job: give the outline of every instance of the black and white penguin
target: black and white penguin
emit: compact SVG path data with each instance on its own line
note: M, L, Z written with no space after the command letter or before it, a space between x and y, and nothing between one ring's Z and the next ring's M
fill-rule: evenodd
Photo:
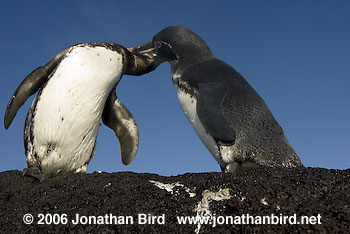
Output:
M154 36L152 42L132 48L137 51L154 48L158 59L171 63L172 79L177 91L178 100L183 111L204 144L219 164L224 172L236 172L241 170L252 169L262 166L281 167L298 167L303 166L299 158L287 140L282 129L275 119L264 101L239 73L229 65L214 57L210 49L203 39L187 28L182 26L169 26Z
M132 115L116 96L115 89L123 74L140 75L154 70L157 64L151 51L140 54L132 52L120 45L112 43L88 43L74 45L61 52L45 65L38 68L28 75L15 91L8 104L4 119L4 125L7 130L18 110L31 95L38 92L27 114L24 130L24 144L28 168L23 171L23 175L31 175L41 180L69 172L85 173L89 162L94 153L96 139L100 124L102 118L104 124L113 130L120 143L122 161L126 166L133 160L138 149L138 128Z

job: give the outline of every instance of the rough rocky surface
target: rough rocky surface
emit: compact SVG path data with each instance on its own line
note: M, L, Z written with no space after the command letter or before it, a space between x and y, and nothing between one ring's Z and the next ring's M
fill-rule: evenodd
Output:
M350 233L350 170L331 170L315 168L283 169L264 168L258 170L243 172L236 175L227 175L220 173L187 174L170 177L165 177L153 174L138 174L129 172L111 173L71 174L45 181L41 184L31 177L22 177L20 171L8 171L0 173L0 233L197 233ZM236 222L260 221L256 216L272 216L293 215L296 214L296 221L300 221L301 216L313 216L313 222L320 218L321 224L282 224L266 225L258 224L252 225L240 224ZM177 217L183 216L206 217L211 214L220 223L225 219L231 222L229 217L233 217L234 224L218 224L214 228L208 224L197 225L193 224L178 224ZM74 224L76 214L83 216L95 216L97 220L105 224ZM33 214L34 220L32 224L25 224L22 217L26 214ZM140 224L144 219L138 219L140 213L148 217L154 216L154 220L148 220L146 224ZM249 215L254 218L239 219L235 216ZM38 224L41 218L44 224ZM117 222L114 224L106 224L107 222ZM109 215L116 216L108 219ZM88 219L83 218L82 223Z

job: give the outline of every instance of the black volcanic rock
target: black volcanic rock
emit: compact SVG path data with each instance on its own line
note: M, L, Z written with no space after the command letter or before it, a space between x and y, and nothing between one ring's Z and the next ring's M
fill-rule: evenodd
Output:
M244 172L234 175L218 173L187 174L170 177L165 177L153 174L138 174L129 172L111 173L71 174L48 180L41 184L32 177L22 177L20 171L8 171L0 173L0 233L196 233L338 233L350 233L350 170L331 170L316 168L286 169L263 168L257 170ZM301 216L313 216L310 221L315 222L319 219L322 224L249 224L240 224L236 222L259 222L259 216L277 217L281 219L288 215L291 221L300 221ZM180 216L207 217L211 214L219 223L214 229L211 225L177 224ZM101 222L105 224L73 224L77 214L83 217L81 222L87 221L89 215L92 222ZM33 214L34 220L32 224L25 224L22 217L26 214ZM147 224L138 224L145 219L137 219L147 217ZM44 224L37 224L41 218ZM220 224L224 221L234 223Z

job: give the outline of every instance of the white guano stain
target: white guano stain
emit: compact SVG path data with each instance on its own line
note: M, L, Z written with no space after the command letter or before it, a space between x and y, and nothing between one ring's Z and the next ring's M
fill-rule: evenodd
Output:
M187 193L188 193L190 197L192 197L196 196L196 193L192 192L191 193L191 189L184 185L178 182L169 184L163 183L158 181L150 180L148 181L153 184L157 187L161 189L163 189L171 193L172 194L174 194L174 190L175 187L183 187ZM176 196L178 193L175 194Z
M266 198L262 198L260 201L263 205L268 206L269 205L267 201L266 202Z
M216 201L227 200L233 198L231 197L229 188L225 188L215 192L214 192L207 190L203 191L202 196L202 200L199 202L194 210L196 212L196 216L197 220L198 220L206 216L208 216L212 217L212 214L210 210L210 204L213 200ZM200 231L201 227L201 223L199 221L197 224L197 228L195 229L195 233L198 234Z
M228 200L232 198L238 198L242 203L247 197L240 195L239 197L235 194L231 196L229 188L222 188L215 192L208 190L204 190L202 193L202 198L200 202L195 206L194 211L196 214L197 225L195 229L196 234L200 233L202 223L198 221L203 220L207 217L213 217L212 213L210 209L210 203L213 201L217 201ZM188 194L191 198L196 196L196 193L190 192L194 190L178 182L169 184L160 182L159 181L149 180L149 182L153 184L157 187L177 196L179 191L174 191L174 187L183 187Z

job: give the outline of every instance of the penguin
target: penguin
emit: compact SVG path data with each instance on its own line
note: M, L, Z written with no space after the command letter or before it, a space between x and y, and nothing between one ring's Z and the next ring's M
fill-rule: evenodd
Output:
M25 120L24 133L24 146L28 168L23 169L23 175L33 176L41 182L45 179L70 172L85 173L95 150L97 135L101 121L108 127L113 130L120 144L121 154L123 164L127 165L132 162L138 149L139 136L137 124L131 113L116 96L115 89L123 74L134 75L138 76L154 70L157 65L157 61L151 51L140 53L133 53L121 45L113 43L84 43L71 46L58 54L45 65L39 67L30 73L20 84L10 99L4 117L4 127L8 130L18 110L30 96L38 92L30 107Z
M282 129L263 100L242 76L231 66L215 57L206 43L200 36L183 26L169 26L155 35L151 42L135 47L131 51L140 51L152 48L161 62L169 62L171 66L172 80L177 92L177 96L182 110L193 127L200 139L218 163L223 172L235 173L244 170L256 169L261 166L278 167L302 167L303 164L289 143Z

